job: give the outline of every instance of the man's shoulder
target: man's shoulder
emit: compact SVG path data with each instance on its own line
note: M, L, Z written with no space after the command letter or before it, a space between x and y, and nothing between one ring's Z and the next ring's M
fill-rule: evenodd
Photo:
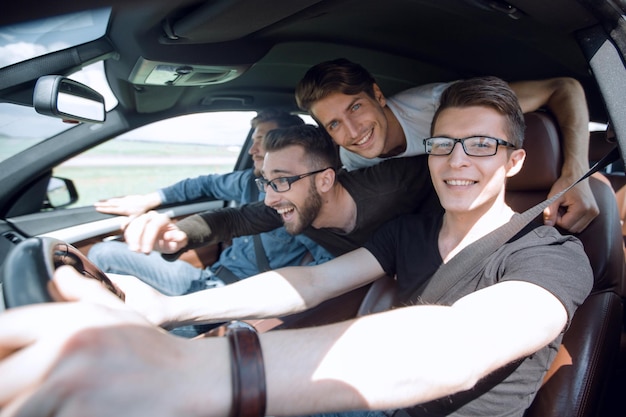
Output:
M252 168L241 170L236 170L231 172L225 173L215 173L203 175L191 178L188 178L184 181L190 181L198 183L205 183L212 182L210 183L223 182L227 182L231 183L242 180L246 181L255 178L254 171Z
M213 182L213 188L223 196L230 200L238 205L258 201L261 197L254 180L256 177L253 168L233 171L229 173L219 175L218 179Z
M393 103L395 101L404 102L408 100L423 98L429 100L434 98L438 98L441 94L452 82L436 82L432 83L429 83L414 87L401 91L391 96L390 99Z
M223 177L235 178L242 177L242 178L247 177L255 178L254 172L254 168L248 168L246 169L240 170L236 170L228 173L222 174L219 175Z
M562 234L559 230L552 226L545 225L538 221L532 221L506 243L516 250L518 247L527 248L538 246L548 246L565 245L579 251L584 251L581 241L576 236L568 234Z
M342 147L339 147L339 153L341 161L345 168L350 171L353 170L370 166L375 165L382 161L383 159L377 157L373 158L366 158L362 156L348 150Z

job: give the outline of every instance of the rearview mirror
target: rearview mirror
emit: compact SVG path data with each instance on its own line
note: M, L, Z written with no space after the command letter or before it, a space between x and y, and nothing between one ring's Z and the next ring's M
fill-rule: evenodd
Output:
M105 112L104 97L96 91L85 85L71 79L56 75L39 77L35 87L33 97L33 106L38 113L46 115L75 121L92 122L104 122L105 118Z

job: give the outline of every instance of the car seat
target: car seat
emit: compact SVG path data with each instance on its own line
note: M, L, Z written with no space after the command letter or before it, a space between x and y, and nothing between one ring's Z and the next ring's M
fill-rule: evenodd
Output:
M570 417L598 415L608 382L617 363L622 323L622 279L624 271L624 256L620 223L615 196L610 185L596 174L589 182L600 209L600 215L581 233L577 235L583 243L594 272L594 285L592 293L578 309L565 333L560 350L531 406L527 411L526 417ZM527 125L524 147L528 153L523 169L508 181L506 200L516 211L521 212L546 199L549 190L560 174L562 159L558 127L550 115L541 111L525 115ZM366 314L387 309L393 297L394 280L388 278L374 283L366 295L358 314Z
M626 243L626 171L623 161L620 160L612 164L603 171L604 175L608 180L616 194L619 217L622 225L622 235ZM614 147L616 146L617 141L614 135L613 129L609 127L603 131L594 131L590 133L589 160L592 162L598 161Z
M591 294L579 308L564 336L560 350L531 406L527 411L526 417L577 416L595 416L599 414L603 398L617 364L623 318L622 309L624 254L620 220L615 195L609 183L599 173L589 178L589 184L601 212L585 230L576 235L583 243L594 273L594 286ZM522 211L543 200L560 172L561 160L559 133L557 123L546 113L535 112L526 115L526 125L525 146L527 157L523 170L507 183L507 202L517 211Z

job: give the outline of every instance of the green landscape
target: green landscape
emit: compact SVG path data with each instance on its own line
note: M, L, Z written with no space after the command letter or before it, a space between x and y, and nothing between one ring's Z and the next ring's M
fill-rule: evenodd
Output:
M214 173L223 173L232 171L239 151L229 147L191 144L180 144L152 142L115 141L106 143L63 164L54 170L54 176L72 179L79 193L79 201L75 203L76 207L92 204L97 200L118 196L147 193L187 178Z
M100 145L62 164L54 169L53 176L72 179L79 194L79 201L72 206L78 207L92 204L96 201L111 197L150 192L186 178L215 173L231 172L240 151L240 147L148 141L114 140ZM4 159L25 147L24 141L3 140L0 155Z

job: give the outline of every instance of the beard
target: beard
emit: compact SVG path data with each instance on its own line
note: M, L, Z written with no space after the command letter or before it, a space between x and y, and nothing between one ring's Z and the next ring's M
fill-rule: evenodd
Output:
M296 235L302 233L304 229L310 226L317 216L322 206L322 199L313 185L309 190L308 194L301 208L297 210L298 214L296 223L285 224L285 228L288 233L292 235Z

